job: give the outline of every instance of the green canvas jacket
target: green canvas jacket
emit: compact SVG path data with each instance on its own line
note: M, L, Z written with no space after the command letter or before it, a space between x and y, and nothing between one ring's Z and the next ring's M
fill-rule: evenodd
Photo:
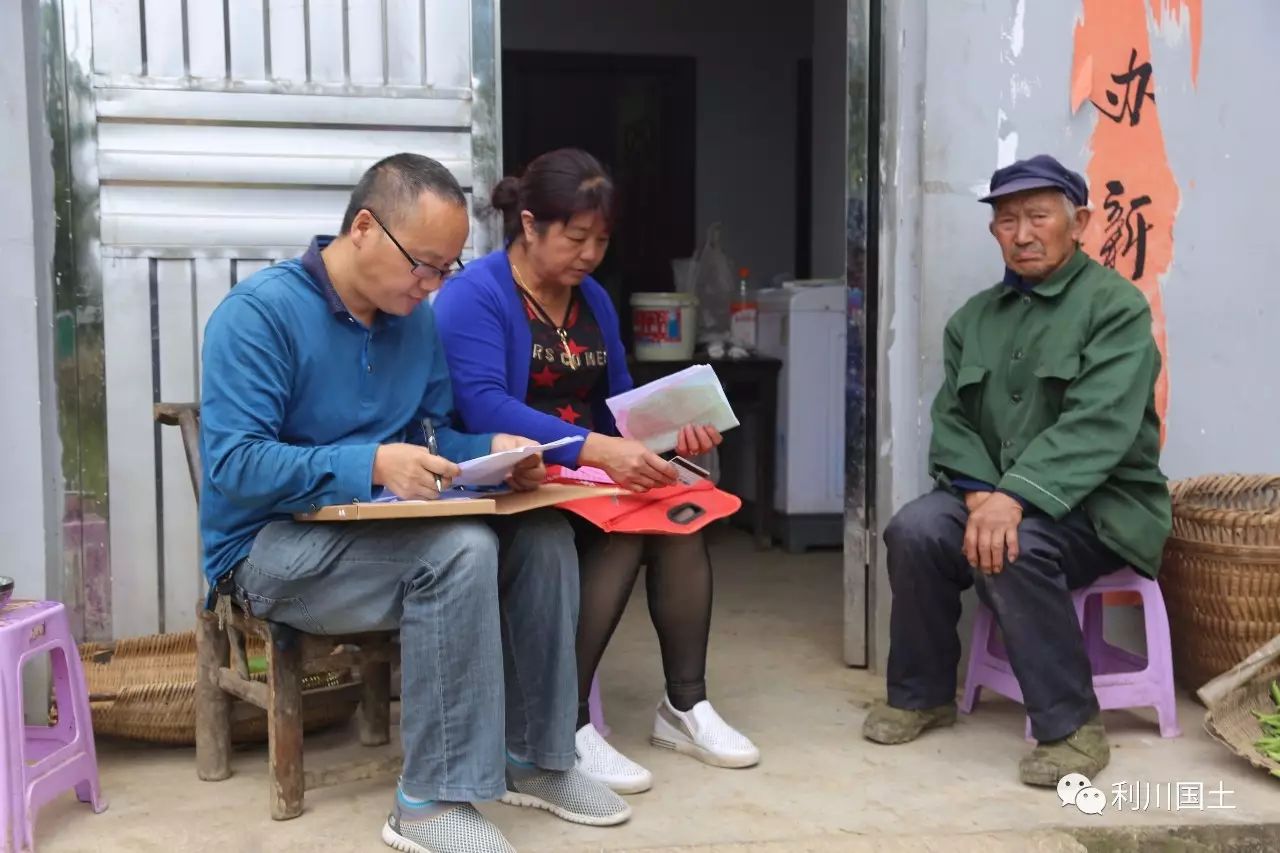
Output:
M1101 541L1143 574L1155 578L1171 523L1171 502L1166 480L1159 467L1160 427L1153 393L1161 362L1152 333L1152 316L1145 297L1131 282L1078 251L1061 269L1026 293L1002 283L971 298L947 323L944 341L945 380L932 406L931 475L948 489L953 477L984 481L1018 496L1056 520L1079 507L1089 516Z

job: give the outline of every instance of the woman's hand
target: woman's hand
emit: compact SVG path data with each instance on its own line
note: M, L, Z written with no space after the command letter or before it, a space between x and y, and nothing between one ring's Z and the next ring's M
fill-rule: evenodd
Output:
M722 440L721 434L711 425L687 425L678 432L677 455L687 458L705 454L721 444Z
M545 481L547 473L543 457L538 453L520 461L506 478L506 482L514 491L530 491L537 488ZM518 449L539 444L535 441L524 437L499 433L494 436L491 446L491 452L495 453Z
M675 466L661 458L637 441L591 433L587 438L580 457L580 464L601 468L608 473L615 483L634 492L643 492L649 489L670 485L677 481Z

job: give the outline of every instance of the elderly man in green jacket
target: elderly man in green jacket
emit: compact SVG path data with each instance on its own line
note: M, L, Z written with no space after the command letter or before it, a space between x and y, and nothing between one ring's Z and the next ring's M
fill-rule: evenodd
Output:
M944 341L944 382L932 409L931 471L938 488L901 509L884 531L893 597L887 705L875 708L864 723L864 738L883 744L906 743L927 729L953 725L960 646L956 631L962 591L975 584L980 598L996 615L1038 744L1020 763L1020 778L1026 784L1053 786L1067 773L1096 774L1109 762L1109 748L1092 685L1092 672L1069 592L1127 565L1154 578L1171 524L1170 496L1158 463L1160 428L1153 395L1160 364L1147 300L1132 283L1088 257L1078 246L1090 218L1085 180L1044 154L996 171L984 201L992 206L991 232L1000 246L1007 270L1003 281L971 298L947 323Z

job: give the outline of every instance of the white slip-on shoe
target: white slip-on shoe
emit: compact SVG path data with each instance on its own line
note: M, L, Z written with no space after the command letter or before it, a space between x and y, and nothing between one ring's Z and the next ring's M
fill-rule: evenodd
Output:
M700 702L687 712L677 711L665 696L657 710L651 742L654 746L670 749L696 758L710 765L727 768L744 768L753 766L760 761L760 752L751 741L724 721L707 700Z
M593 725L589 723L576 732L577 768L586 775L605 785L618 794L636 794L649 790L652 786L652 776L649 771L622 754L609 744Z
M503 803L516 806L545 810L566 821L591 826L613 826L629 820L632 812L630 806L617 794L601 783L587 776L575 767L565 771L514 767L509 764L507 771L507 792L500 798Z

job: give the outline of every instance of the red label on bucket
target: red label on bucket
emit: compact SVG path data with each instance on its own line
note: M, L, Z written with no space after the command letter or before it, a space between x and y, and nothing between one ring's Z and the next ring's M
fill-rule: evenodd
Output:
M681 312L679 308L648 309L633 308L633 329L636 342L648 344L677 343L682 342Z

